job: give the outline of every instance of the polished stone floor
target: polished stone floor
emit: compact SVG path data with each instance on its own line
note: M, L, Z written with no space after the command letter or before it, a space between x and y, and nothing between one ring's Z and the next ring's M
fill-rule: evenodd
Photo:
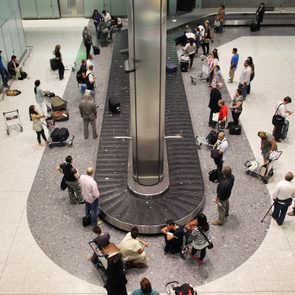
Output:
M75 236L71 236L66 230L59 231L56 240L48 240L46 245L38 244L38 234L32 236L28 221L41 231L57 231L56 222L40 212L40 217L32 224L31 216L27 216L27 200L29 195L33 194L43 199L48 199L48 206L54 206L60 213L61 219L80 227L80 217L83 213L82 206L73 208L59 206L68 202L66 193L51 194L56 189L47 186L47 168L52 174L52 180L58 187L60 179L54 168L69 153L73 154L76 164L82 172L96 158L94 154L98 143L91 140L84 142L82 135L82 123L77 119L64 123L77 138L72 149L67 148L48 150L38 146L27 113L27 106L34 103L33 83L38 77L42 82L43 88L52 90L64 97L69 94L64 94L71 72L66 72L64 81L60 82L55 74L50 71L48 62L55 43L61 43L65 64L72 64L79 53L81 41L81 29L87 20L65 20L56 21L24 21L27 43L34 47L31 57L27 60L26 68L32 79L14 82L13 87L22 91L22 95L15 97L7 97L0 104L2 112L18 107L24 128L24 133L13 132L10 136L6 135L4 121L0 126L1 140L0 217L1 238L0 243L0 294L105 294L104 289L92 283L72 269L68 269L55 257L63 257L62 253L51 252L54 256L46 256L45 247L55 249L55 243L61 243L64 254L70 252L73 258L79 257L85 267L88 252L86 244L84 258L75 252ZM271 131L271 118L274 106L277 100L286 95L292 96L294 74L292 68L294 38L292 30L288 30L290 36L284 36L285 28L271 28L249 37L241 37L249 34L242 31L236 36L228 29L219 39L225 38L229 43L215 42L219 47L221 68L226 81L232 47L238 47L241 57L237 78L242 65L242 60L249 55L253 56L256 67L256 76L252 86L252 92L245 103L241 118L244 132L241 138L230 138L232 142L227 159L240 179L236 186L237 193L232 196L232 213L227 224L220 228L212 228L213 235L221 249L215 247L208 255L207 266L201 267L192 264L197 280L189 282L197 286L199 294L295 294L294 259L294 235L292 231L295 219L287 216L285 224L281 228L272 222L261 245L259 241L253 242L253 234L267 229L267 224L260 225L261 214L269 208L270 198L265 189L271 194L277 181L281 179L286 171L293 169L295 163L291 153L294 147L294 118L290 116L290 127L288 139L279 146L284 152L281 159L277 162L275 175L266 187L257 179L243 176L244 170L242 160L253 155L260 160L259 141L256 135L258 130ZM190 84L189 77L190 73L185 73L183 77L196 135L208 133L206 117L206 97L200 98L199 94L208 95L202 86ZM101 78L97 98L101 109L103 109L111 50L108 46L96 59L96 72ZM150 278L157 289L162 292L164 284L159 273L168 272L163 258L154 273L150 268L141 274ZM205 213L212 219L215 215L215 206L211 203L215 188L213 184L207 182L208 195ZM238 246L240 238L245 238L249 243L253 255L249 258ZM210 271L214 272L215 267L223 272L216 277L221 277L208 283L206 279L199 281L198 276L211 276ZM200 150L204 160L204 180L207 181L207 173L212 164L206 157L207 150ZM80 96L71 99L70 111L75 115ZM235 255L242 257L242 264L235 270L231 269ZM114 238L117 243L124 234L114 230ZM222 267L213 264L219 253L223 253L222 260L218 262ZM200 63L196 62L192 70L194 74L200 71ZM129 292L137 285L130 275ZM226 85L231 95L237 84ZM161 254L161 242L155 245L155 252ZM84 239L91 238L91 233L87 229L83 234ZM181 271L181 275L173 278L181 281L187 280ZM93 279L96 274L89 264L89 274ZM252 219L248 210L255 212L257 219ZM237 220L243 220L245 233ZM240 147L241 143L250 147L244 155L245 146ZM73 85L70 93L78 93ZM47 161L47 166L39 166L41 162ZM38 187L32 183L39 184L40 194L38 195ZM102 227L111 229L105 223ZM257 249L251 245L257 242ZM231 241L236 245L232 250ZM280 37L265 36L275 34ZM257 238L263 239L264 233ZM251 198L256 198L258 205ZM239 154L237 158L230 155ZM287 52L284 48L290 48Z

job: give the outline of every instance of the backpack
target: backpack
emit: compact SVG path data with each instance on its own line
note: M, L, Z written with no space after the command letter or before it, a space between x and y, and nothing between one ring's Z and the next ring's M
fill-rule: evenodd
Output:
M185 283L180 286L175 288L174 291L175 289L175 295L194 295L196 294L193 288L190 284Z
M81 84L85 82L85 80L82 74L82 71L79 70L76 74L76 79L79 84Z
M86 76L85 82L87 86L87 89L90 90L94 90L94 83L90 83L89 76L94 74L90 73Z

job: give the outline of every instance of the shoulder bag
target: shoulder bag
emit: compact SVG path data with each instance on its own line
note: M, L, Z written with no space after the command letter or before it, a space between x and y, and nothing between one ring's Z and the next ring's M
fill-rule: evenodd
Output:
M276 110L275 113L272 118L272 124L275 126L282 126L284 124L285 120L285 118L278 114L277 113L278 110L281 105L283 105L283 103L279 104L279 105Z
M210 241L209 240L202 230L199 228L200 233L201 233L209 244L207 247L208 249L212 249L214 246L212 242Z

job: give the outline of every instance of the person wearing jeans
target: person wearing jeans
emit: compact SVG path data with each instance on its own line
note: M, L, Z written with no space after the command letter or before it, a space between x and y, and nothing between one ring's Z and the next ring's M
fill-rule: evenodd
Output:
M8 87L9 74L7 70L4 66L2 58L2 50L0 50L0 73L2 78L3 84L4 87Z
M91 219L91 226L95 226L99 223L102 223L99 221L98 223L97 219L97 218L99 214L99 193L98 186L96 182L93 177L94 171L93 167L88 167L87 170L87 175L81 175L79 179L83 197L85 202L85 215L88 216L90 215Z
M274 205L274 209L272 215L272 216L276 221L278 225L282 225L284 221L288 208L292 203L292 198L295 198L295 187L293 183L290 182L293 180L294 176L292 172L288 172L285 176L285 179L279 182L276 187L275 191L273 194Z
M249 62L247 59L244 63L244 68L241 73L239 84L238 88L241 90L244 101L246 99L248 86L250 82L251 72L252 70L249 64Z

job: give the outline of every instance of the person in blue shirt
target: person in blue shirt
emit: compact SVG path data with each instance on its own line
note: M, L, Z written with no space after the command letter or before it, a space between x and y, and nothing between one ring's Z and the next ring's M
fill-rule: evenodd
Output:
M4 87L8 87L9 74L7 70L4 66L2 58L2 50L0 50L0 73L2 78L3 84Z
M140 283L140 289L137 289L130 294L133 295L161 295L156 291L152 290L151 284L149 280L147 278L143 278Z
M237 53L238 49L237 48L233 48L232 53L233 54L231 60L230 68L229 73L229 78L228 83L232 83L234 78L235 72L237 68L239 59L239 54Z

